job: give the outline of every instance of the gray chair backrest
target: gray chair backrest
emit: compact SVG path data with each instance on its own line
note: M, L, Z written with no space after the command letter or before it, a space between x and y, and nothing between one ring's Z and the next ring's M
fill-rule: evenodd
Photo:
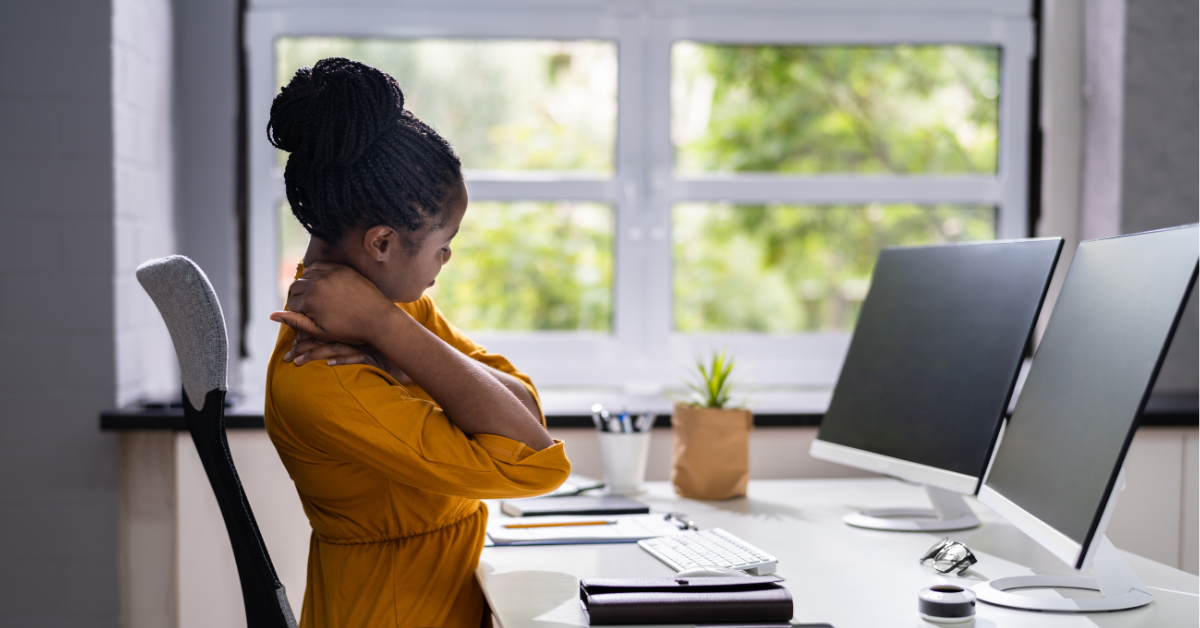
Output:
M183 386L185 420L221 510L233 550L238 570L248 628L296 628L296 622L283 586L279 581L237 474L227 442L224 417L228 347L223 317L218 300L207 278L198 266L182 255L147 261L137 269L137 278L155 303L169 330L178 358Z
M195 410L202 410L206 394L213 390L227 391L227 375L228 344L222 311L214 291L205 274L188 258L176 255L144 262L136 271L138 280L157 306L168 328L177 355L183 387L187 399Z

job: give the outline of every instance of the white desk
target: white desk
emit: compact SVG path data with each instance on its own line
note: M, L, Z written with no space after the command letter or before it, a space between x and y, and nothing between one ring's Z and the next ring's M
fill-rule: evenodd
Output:
M941 576L917 563L919 556L943 535L915 533L892 533L851 528L840 521L843 514L864 508L894 506L927 506L923 490L888 479L846 479L842 480L757 480L750 483L749 497L722 502L699 502L676 497L668 483L649 483L647 494L639 497L657 511L685 512L702 528L721 527L775 555L780 561L778 571L794 598L796 622L830 622L835 628L937 626L922 620L916 612L918 590L942 581L970 587L972 579ZM578 579L602 577L669 576L674 572L634 544L484 548L477 577L502 628L566 628L585 625L579 606ZM1197 627L1200 623L1200 577L1127 553L1127 560L1156 596L1152 605L1132 611L1086 615L1064 615L1017 611L978 603L975 627L1070 628ZM1065 565L972 498L968 500L985 524L973 530L947 533L972 549L980 562L968 574L977 580L1035 573L1071 573ZM493 517L502 516L494 504L489 504Z

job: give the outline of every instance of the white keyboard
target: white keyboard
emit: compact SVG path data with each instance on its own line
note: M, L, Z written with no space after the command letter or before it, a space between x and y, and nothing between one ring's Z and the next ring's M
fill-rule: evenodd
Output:
M637 543L645 550L678 572L695 567L722 566L746 571L754 575L767 575L775 572L778 563L777 559L722 529L716 528L702 531L686 531L678 534L641 540Z

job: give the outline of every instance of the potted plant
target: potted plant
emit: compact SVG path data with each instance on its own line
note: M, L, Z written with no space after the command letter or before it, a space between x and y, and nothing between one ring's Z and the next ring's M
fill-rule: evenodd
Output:
M735 383L731 377L736 361L723 350L711 354L708 359L697 359L695 363L695 379L687 385L694 392L690 399L675 404L672 416L672 432L673 450L671 479L677 493L685 497L697 499L725 499L745 495L749 477L749 436L753 420L752 413L734 402Z

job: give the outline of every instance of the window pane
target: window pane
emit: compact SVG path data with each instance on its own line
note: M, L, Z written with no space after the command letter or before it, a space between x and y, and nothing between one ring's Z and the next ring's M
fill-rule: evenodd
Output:
M997 171L1000 57L999 47L946 45L828 46L719 45L677 42L672 49L672 135L676 150L677 172L747 171L799 173L991 173Z
M612 331L614 215L610 206L584 202L472 202L452 247L452 258L442 271L431 294L444 314L459 328L471 330L549 331Z
M615 43L599 41L502 40L407 40L312 37L283 37L276 41L277 87L285 85L299 67L310 66L322 58L339 56L361 61L386 71L398 80L405 94L405 106L451 141L467 169L530 170L563 170L581 174L610 175L613 170L616 124L617 65Z
M470 330L539 331L553 330L610 332L612 327L613 287L613 213L610 206L593 203L571 202L472 202L452 246L452 257L429 292L441 310L459 328ZM309 235L294 217L286 200L278 208L280 238L278 284L281 302L286 301L287 290L308 246Z
M925 207L908 204L851 206L742 206L694 203L677 205L673 210L674 296L675 329L685 332L735 331L786 332L851 330L869 287L870 278L879 250L884 246L995 239L995 210L991 207L938 206Z

